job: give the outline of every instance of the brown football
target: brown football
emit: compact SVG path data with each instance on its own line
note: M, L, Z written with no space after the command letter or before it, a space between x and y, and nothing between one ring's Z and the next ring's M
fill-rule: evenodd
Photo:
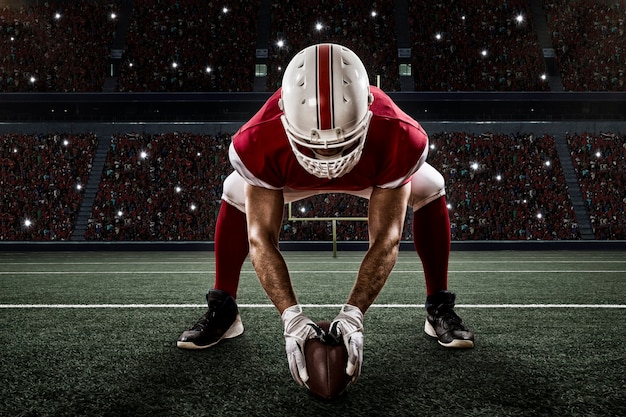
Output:
M310 392L317 397L326 400L331 400L343 394L351 381L351 377L346 374L345 371L348 359L348 353L342 341L334 341L329 338L317 338L313 339L308 339L304 347L304 353L309 379L306 384ZM321 321L316 323L326 334L329 330L330 322L326 321Z

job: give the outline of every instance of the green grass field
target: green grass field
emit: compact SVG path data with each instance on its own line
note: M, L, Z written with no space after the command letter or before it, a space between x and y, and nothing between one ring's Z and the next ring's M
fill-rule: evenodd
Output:
M364 365L361 379L342 397L330 403L317 400L293 382L288 371L280 318L263 293L249 262L245 263L238 299L246 333L205 351L185 351L175 348L176 337L205 311L203 295L213 281L213 253L205 252L84 252L0 253L0 311L1 331L0 416L483 416L626 416L626 252L599 252L452 252L449 287L457 293L457 311L476 334L476 348L465 351L448 351L423 334L424 288L421 266L412 252L403 252L385 288L365 317ZM308 316L314 320L333 319L351 287L362 253L341 251L336 259L330 253L285 252L296 290Z

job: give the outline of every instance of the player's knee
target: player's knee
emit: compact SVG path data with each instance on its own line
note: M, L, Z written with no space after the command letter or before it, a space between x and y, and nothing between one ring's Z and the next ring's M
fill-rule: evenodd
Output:
M438 171L428 164L424 164L413 177L411 183L411 193L410 204L415 211L445 194L445 181L443 176Z
M225 179L223 186L223 190L222 199L226 201L240 210L240 211L245 212L245 182L241 176L238 173L234 172Z

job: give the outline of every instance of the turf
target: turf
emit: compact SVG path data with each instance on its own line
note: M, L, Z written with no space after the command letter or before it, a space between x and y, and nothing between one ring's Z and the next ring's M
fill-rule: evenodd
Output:
M238 299L246 333L208 350L191 352L175 348L175 339L203 313L203 294L212 282L213 254L196 252L65 253L0 253L0 341L2 348L0 372L0 415L5 416L374 416L444 415L491 416L626 416L626 339L623 332L626 315L626 253L615 252L453 252L450 267L450 287L458 293L457 310L478 337L474 350L448 351L423 334L423 276L413 254L403 252L383 292L365 317L365 342L363 375L344 397L329 403L317 400L292 381L287 368L279 316L267 300L248 262L244 267ZM308 253L286 252L294 283L307 314L314 320L333 318L351 287L362 253Z

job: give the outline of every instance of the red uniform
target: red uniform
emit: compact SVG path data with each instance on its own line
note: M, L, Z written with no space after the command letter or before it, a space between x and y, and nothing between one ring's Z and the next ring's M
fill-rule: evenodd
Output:
M370 107L373 114L362 155L358 163L351 171L339 178L319 178L308 173L298 162L291 148L280 119L283 113L277 104L282 91L275 92L261 109L233 136L230 154L231 163L240 175L250 183L272 189L291 188L295 190L334 190L357 191L373 186L384 188L396 188L408 182L423 161L423 155L428 145L428 136L419 124L404 112L381 90L372 86L371 90L374 100Z

